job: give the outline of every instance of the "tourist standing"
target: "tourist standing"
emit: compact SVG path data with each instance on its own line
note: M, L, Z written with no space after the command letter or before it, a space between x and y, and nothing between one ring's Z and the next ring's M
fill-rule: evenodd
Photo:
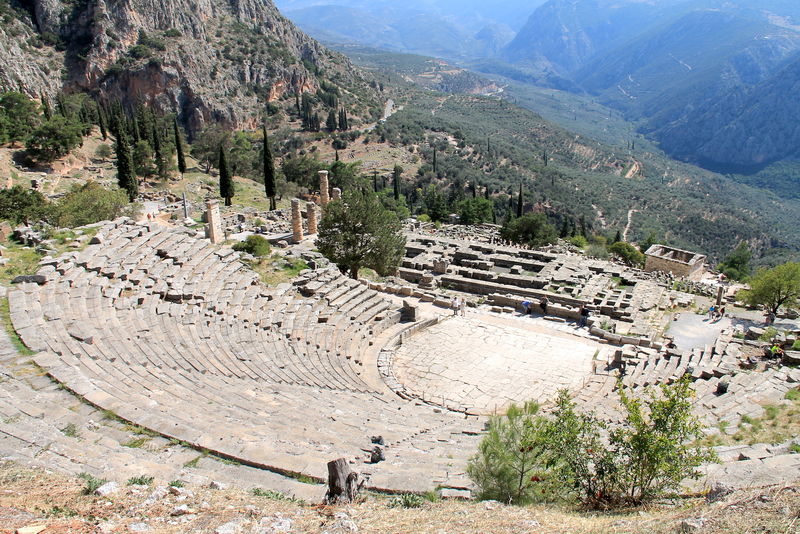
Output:
M547 315L547 310L549 301L548 301L547 297L543 297L540 301L540 306L543 315Z
M453 315L455 316L458 314L459 302L458 297L454 296L451 301L451 307L453 311Z
M465 317L466 305L466 298L461 296L459 306L460 312L462 317Z
M580 315L579 323L579 328L587 327L588 323L588 318L590 314L588 307L584 304L582 304L579 311Z

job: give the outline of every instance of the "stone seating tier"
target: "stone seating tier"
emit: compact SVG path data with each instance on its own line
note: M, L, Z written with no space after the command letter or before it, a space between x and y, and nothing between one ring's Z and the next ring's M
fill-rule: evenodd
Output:
M448 464L474 450L480 425L476 419L465 420L424 404L405 402L389 390L368 385L362 377L365 353L372 349L375 335L398 323L400 314L377 292L330 269L304 273L293 283L267 289L232 249L215 247L181 230L117 221L103 228L104 244L43 262L39 272L48 280L44 285L20 284L8 293L13 323L26 345L39 352L33 359L52 377L94 405L151 430L257 467L324 478L326 461L338 456L361 460L371 435L383 435L387 442L387 462L370 467L373 487L405 491L429 489L431 484L464 483Z

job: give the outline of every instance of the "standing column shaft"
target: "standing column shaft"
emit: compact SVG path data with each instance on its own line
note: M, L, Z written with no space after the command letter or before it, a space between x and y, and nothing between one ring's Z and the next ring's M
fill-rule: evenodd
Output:
M299 199L292 199L291 203L292 211L292 223L293 243L300 243L303 239L303 228L300 201Z
M221 223L218 203L215 201L208 201L206 205L207 210L206 214L207 226L207 236L213 244L221 243L224 239Z
M324 170L319 171L320 193L320 202L322 207L324 208L330 200L329 191L328 171Z
M306 205L308 225L308 234L312 235L317 233L317 219L316 204L312 202L308 202Z

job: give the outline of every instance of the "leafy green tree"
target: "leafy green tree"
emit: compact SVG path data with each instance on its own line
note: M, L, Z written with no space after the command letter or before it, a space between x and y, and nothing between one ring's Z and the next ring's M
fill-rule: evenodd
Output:
M508 408L505 415L498 415L490 418L488 432L480 444L478 453L470 458L467 468L467 474L477 486L479 498L495 500L506 503L520 505L527 504L539 499L543 496L548 497L547 487L552 479L549 469L552 456L549 435L551 431L549 420L538 414L539 408L537 403L530 401L521 406L513 404Z
M116 156L117 178L118 184L120 188L126 191L131 202L138 196L138 180L134 170L133 157L124 131L120 130L116 135L117 137L115 147Z
M4 189L0 190L0 219L8 220L18 224L22 223L27 224L46 218L50 208L49 204L43 195L39 192L31 189L25 188L20 185L16 185L8 189Z
M274 162L270 148L267 133L266 126L262 127L263 133L263 166L265 191L266 195L269 199L270 205L270 210L276 210L276 182Z
M185 157L184 152L184 145L176 119L173 123L174 137L174 141L176 150L177 158L177 163L179 171L181 175L185 174L187 169Z
M639 245L639 249L644 255L650 247L658 242L655 231L652 231L648 233L646 240Z
M371 268L383 276L391 274L399 265L405 250L405 238L402 233L401 223L394 212L385 209L374 193L357 189L345 191L340 200L330 202L326 208L318 230L317 246L321 253L338 266L343 271L349 271L351 277L355 279L361 266Z
M95 182L90 181L82 185L75 185L65 196L60 199L54 208L54 224L60 227L71 228L106 220L112 220L123 215L133 215L132 210L136 208L129 204L129 198L124 190L110 190Z
M750 263L752 258L752 254L746 242L741 242L726 258L718 267L721 272L725 274L728 278L736 280L745 280L751 273L752 269Z
M212 166L218 163L218 157L220 146L230 147L232 140L232 136L230 132L215 124L208 127L201 131L194 140L191 146L191 153L197 161L204 165L206 173L209 173Z
M628 265L638 267L644 265L645 259L643 254L631 244L624 242L616 242L608 248L608 251L617 256Z
M310 189L316 187L316 179L319 170L325 169L325 165L313 156L305 155L292 155L294 156L284 158L281 165L281 169L287 181L295 183L300 186L305 187Z
M60 115L55 115L53 118L42 123L32 131L26 142L26 147L29 153L38 161L48 163L67 155L70 151L82 144L83 136L83 125L78 122L66 119Z
M619 398L625 413L625 425L611 430L610 441L616 455L622 459L616 463L626 466L621 471L621 484L624 492L623 498L634 503L649 501L669 491L677 490L684 478L696 479L700 477L699 466L717 458L710 449L693 444L703 437L702 426L697 417L692 415L692 390L687 377L671 385L663 384L657 389L649 388L644 398L630 397L624 387L618 387Z
M331 188L338 187L343 191L363 187L367 185L367 179L361 175L360 162L346 163L337 160L329 167L330 175L329 182Z
M220 146L218 164L219 174L220 196L224 198L225 202L225 206L232 206L232 199L235 193L235 187L233 178L228 168L226 150Z
M432 183L425 190L423 194L423 201L425 212L430 218L431 220L436 222L446 220L449 214L448 206L444 197Z
M471 225L492 221L493 202L482 197L463 200L458 204L459 218L461 224Z
M741 291L737 295L738 299L751 306L762 306L769 312L775 315L782 306L788 308L798 306L800 298L800 262L789 262L770 269L761 268L749 281L750 289Z
M527 245L533 247L540 247L557 242L557 233L555 227L548 223L545 215L541 213L529 213L519 218L513 218L507 221L501 229L500 234L502 238L515 243Z
M397 199L395 199L394 195L387 190L384 190L377 193L378 197L385 208L397 214L397 216L401 221L406 219L412 215L408 207L405 196L401 196Z
M38 107L35 102L22 93L12 91L0 94L0 113L4 118L4 130L5 140L9 141L13 144L25 140L34 128L38 126L40 122Z

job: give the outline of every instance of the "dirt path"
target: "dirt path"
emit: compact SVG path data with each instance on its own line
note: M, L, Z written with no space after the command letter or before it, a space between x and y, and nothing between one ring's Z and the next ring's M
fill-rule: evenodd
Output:
M633 164L629 170L627 172L625 176L626 179L629 179L635 176L640 172L641 168L640 164L635 160L634 160Z
M627 216L627 224L623 232L622 237L623 241L626 242L628 241L628 236L632 223L633 214L640 210L630 209Z

